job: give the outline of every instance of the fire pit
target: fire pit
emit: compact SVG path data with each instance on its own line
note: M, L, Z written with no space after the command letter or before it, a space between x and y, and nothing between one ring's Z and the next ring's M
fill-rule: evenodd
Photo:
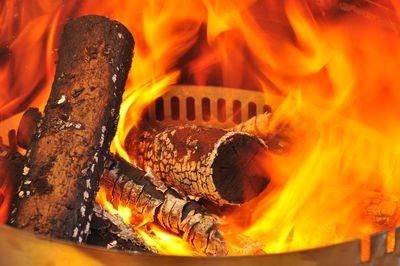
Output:
M400 131L394 123L398 109L397 54L397 4L378 0L355 3L349 0L312 2L291 0L281 3L266 1L227 2L223 5L207 1L186 4L171 2L158 5L129 3L134 18L127 18L119 8L107 4L95 8L89 0L79 5L74 1L42 10L47 15L35 21L55 21L36 35L27 29L36 27L29 24L19 38L7 37L8 45L1 45L0 62L4 68L0 77L8 87L2 91L9 103L0 101L0 220L20 229L0 225L0 247L7 264L56 264L68 260L76 264L107 265L115 261L148 264L192 264L209 263L238 265L251 263L263 265L392 265L398 261L400 203L398 197L400 187L397 181L399 150L395 142ZM52 47L59 47L56 71L50 97L46 100L54 70L52 64L25 79L17 78L18 59L30 56L21 45L29 36L37 38L39 44L46 43L45 55L49 62L55 59ZM129 29L136 38L134 66L129 75L133 42ZM111 16L111 20L102 16L83 16L67 21L71 17L89 13ZM56 41L66 21L60 44ZM92 245L125 251L110 251ZM18 5L3 4L4 10ZM57 238L85 244L77 245ZM212 258L196 257L200 255L217 256ZM181 256L159 256L150 253ZM127 79L126 92L121 96Z

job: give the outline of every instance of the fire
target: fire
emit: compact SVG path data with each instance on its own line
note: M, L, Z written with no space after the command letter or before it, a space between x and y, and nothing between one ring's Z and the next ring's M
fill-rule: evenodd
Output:
M284 124L289 126L290 148L282 154L271 154L263 165L272 177L272 182L266 193L225 216L227 221L255 240L265 243L264 252L272 253L311 248L364 237L381 230L392 229L399 223L399 213L394 209L399 203L400 182L396 181L400 173L399 161L400 147L396 140L400 137L398 118L400 111L400 79L397 72L400 67L399 2L387 0L362 1L356 6L349 1L329 0L322 1L300 0L273 1L269 0L220 1L216 0L181 1L103 1L100 6L97 1L5 1L0 4L0 79L0 135L4 137L9 129L17 127L21 111L30 106L45 106L54 73L55 49L62 26L69 17L88 14L106 15L123 23L131 30L136 40L134 63L126 86L117 135L110 149L130 161L124 149L124 140L130 128L137 123L145 107L174 84L212 85L264 91L282 97L282 103L275 111L268 131L275 132ZM194 255L193 251L176 243L178 239L147 223L152 229L139 231L149 241L168 239L163 247L158 241L158 249L167 254ZM132 221L132 213L128 208L115 210L105 200L99 200L113 213L119 213L126 222Z
M106 193L101 187L96 197L97 202L98 202L108 210L111 214L120 216L126 224L136 224L135 230L142 236L146 243L160 252L160 254L173 255L198 255L189 245L180 238L164 231L155 225L150 223L147 221L143 221L139 222L134 220L136 218L140 221L140 217L136 217L133 217L130 209L126 207L120 205L116 210L111 203L106 200Z

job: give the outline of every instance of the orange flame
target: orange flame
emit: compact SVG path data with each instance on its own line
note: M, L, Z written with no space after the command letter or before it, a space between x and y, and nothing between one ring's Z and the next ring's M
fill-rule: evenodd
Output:
M269 131L274 132L284 123L291 127L292 148L284 154L271 154L263 166L271 174L272 182L267 192L232 213L226 214L228 221L256 240L266 243L264 250L270 253L309 248L362 237L381 230L393 228L398 222L398 212L389 206L397 206L400 187L398 183L400 146L396 141L400 135L398 116L400 112L400 79L397 73L400 68L399 2L387 0L364 0L355 5L350 1L328 0L319 1L303 0L276 1L272 0L124 1L103 1L100 6L97 1L3 1L0 6L0 85L0 135L4 137L10 128L15 128L19 120L17 113L31 106L44 106L53 76L55 55L54 51L61 28L68 17L89 14L105 15L120 21L130 29L136 40L134 64L127 83L118 130L111 149L128 160L123 143L130 128L137 123L145 106L163 93L173 84L215 85L263 91L267 94L276 94L283 98L282 104L275 110ZM130 210L116 210L126 221L130 220ZM371 207L384 208L383 213L371 215ZM161 231L153 228L153 233L163 238ZM177 254L166 248L161 248L168 254Z

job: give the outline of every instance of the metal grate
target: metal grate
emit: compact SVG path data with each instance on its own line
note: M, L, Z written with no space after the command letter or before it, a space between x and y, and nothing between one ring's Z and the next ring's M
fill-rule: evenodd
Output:
M148 113L145 117L150 121L157 121L161 122L178 121L193 123L199 125L227 128L240 123L258 114L264 113L273 109L283 100L279 97L265 94L261 92L219 87L199 86L172 86L168 92L156 100L153 104L148 107Z

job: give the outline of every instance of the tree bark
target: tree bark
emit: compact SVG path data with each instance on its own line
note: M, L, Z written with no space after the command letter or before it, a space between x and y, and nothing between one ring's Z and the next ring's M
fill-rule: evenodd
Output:
M143 131L133 128L128 135L125 144L128 153L142 168L149 167L161 178L183 194L207 199L219 205L230 204L241 204L253 198L263 191L269 183L269 179L262 165L262 159L267 149L265 143L255 136L241 132L231 132L221 129L198 126L182 126L163 129L155 128Z
M81 242L85 241L89 231L94 198L97 191L100 177L104 167L104 159L109 149L109 145L115 133L123 90L131 62L133 46L133 38L127 29L121 24L103 17L92 15L73 19L66 24L60 43L59 58L52 90L42 118L27 152L27 161L22 172L22 180L17 192L9 220L9 224L19 228L49 236Z

